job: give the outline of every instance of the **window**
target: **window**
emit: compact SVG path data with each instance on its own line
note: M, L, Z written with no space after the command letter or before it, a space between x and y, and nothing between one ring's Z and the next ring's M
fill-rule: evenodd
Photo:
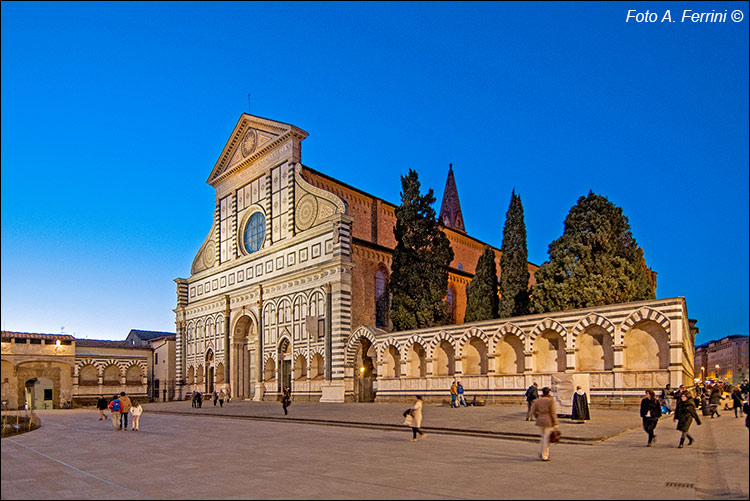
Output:
M255 212L250 218L245 229L245 239L244 239L246 251L249 253L253 253L259 250L264 242L265 234L265 218L262 212Z
M155 364L158 364L159 362L158 360L159 356L158 358L158 353L159 352L155 353Z
M385 328L387 324L388 294L387 289L387 273L382 266L377 271L375 277L375 319L376 327Z

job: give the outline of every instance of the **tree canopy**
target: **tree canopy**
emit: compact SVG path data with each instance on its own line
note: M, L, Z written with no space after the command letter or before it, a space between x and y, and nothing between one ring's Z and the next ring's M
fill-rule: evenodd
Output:
M406 330L441 325L447 322L450 310L444 300L448 286L448 268L454 256L447 237L443 232L432 207L435 201L433 190L429 189L426 195L421 195L418 174L410 168L408 174L401 177L402 189L400 206L396 208L396 224L393 231L397 242L393 255L390 282L390 289L392 293L391 310L391 318L394 330Z
M580 197L565 219L563 235L549 245L549 261L544 263L535 274L536 284L532 289L534 312L556 311L649 299L655 298L655 286L646 267L642 249L638 245L630 230L630 225L621 208L614 205L605 197L591 192L585 197Z

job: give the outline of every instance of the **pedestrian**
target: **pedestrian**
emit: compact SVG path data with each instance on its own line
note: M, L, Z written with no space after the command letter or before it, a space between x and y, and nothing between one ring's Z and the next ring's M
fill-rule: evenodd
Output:
M221 407L223 408L224 398L225 400L225 394L223 388L219 393L218 395L220 406Z
M741 384L740 386L741 392L743 395L745 399L747 399L749 395L750 391L750 384L746 378Z
M679 399L679 395L674 395L673 391L672 391L669 383L668 382L663 390L662 390L660 398L664 409L666 409L666 414L672 414L672 395ZM680 390L683 388L681 386Z
M191 406L192 408L196 408L197 404L196 405L197 392L192 392L191 399Z
M678 448L683 448L686 436L688 440L688 445L692 445L694 440L688 433L693 420L697 421L697 425L701 425L693 400L687 393L682 393L676 407L673 420L678 422L677 429L682 432Z
M202 408L202 402L203 398L201 392L197 392L196 400L196 404L198 408Z
M106 417L105 412L108 408L108 404L107 399L103 397L103 394L100 394L97 400L97 408L99 411L99 420L103 420Z
M576 391L573 396L572 412L571 419L582 423L586 420L590 420L587 394L583 391L581 386L577 386Z
M288 414L287 408L291 405L291 392L290 388L284 388L282 392L282 396L281 400L284 413L284 416Z
M124 391L120 392L121 410L121 427L123 431L127 431L128 423L128 415L131 405L131 401Z
M648 441L647 446L651 447L656 437L654 431L659 419L662 414L660 405L653 390L649 389L645 391L645 397L642 399L640 407L640 415L643 421L643 427L648 435Z
M133 419L132 424L132 431L139 431L139 421L144 408L140 405L138 401L133 401L130 411L132 414Z
M112 399L108 406L111 413L111 420L113 427L113 431L119 431L121 422L120 420L121 418L121 403L119 399L119 395L115 394Z
M527 403L527 410L526 421L531 420L531 408L534 400L539 399L538 390L538 385L535 381L525 392L525 396Z
M451 398L451 402L450 407L455 409L458 405L457 404L457 384L456 380L454 380L451 386L450 390Z
M212 398L213 404L215 407L218 399L218 393L215 389L212 394Z
M710 393L709 402L711 414L711 417L713 420L714 414L718 417L721 415L718 413L718 409L721 402L722 390L719 384L715 384L712 388Z
M739 386L735 386L734 390L732 391L731 396L733 403L733 407L735 418L741 417L737 414L742 412L743 397Z
M540 446L541 448L539 456L542 461L550 461L549 453L550 435L558 428L558 421L555 403L550 394L550 390L547 386L542 389L542 396L533 401L531 409L531 416L536 420L536 426L540 428Z
M422 414L423 400L421 395L416 395L416 401L413 406L409 409L409 413L406 422L410 424L413 434L411 441L417 441L417 434L419 434L421 439L427 435L421 430ZM411 420L408 419L409 416Z
M463 386L460 381L457 381L457 389L458 401L458 405L468 406L468 404L466 401L464 394L464 390Z
M745 421L746 425L747 428L750 429L750 403L748 402L744 402L743 407L743 412L745 413L746 417Z

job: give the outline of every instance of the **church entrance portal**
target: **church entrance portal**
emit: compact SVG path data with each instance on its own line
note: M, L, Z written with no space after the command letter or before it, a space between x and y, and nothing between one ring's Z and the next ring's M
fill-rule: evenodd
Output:
M374 387L377 376L374 361L376 357L374 346L368 339L363 338L360 342L355 359L354 376L354 396L357 402L374 402L376 393Z
M285 388L291 389L292 385L292 373L291 346L288 340L284 339L279 347L279 386L278 391L280 392Z
M214 360L213 351L209 349L206 354L205 359L205 365L206 369L205 374L205 394L207 397L213 393L214 387Z

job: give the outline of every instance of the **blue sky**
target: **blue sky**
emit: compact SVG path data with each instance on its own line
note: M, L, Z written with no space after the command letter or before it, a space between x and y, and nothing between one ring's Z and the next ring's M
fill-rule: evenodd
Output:
M562 234L564 218L579 197L592 190L622 207L649 265L658 272L657 297L686 296L689 316L698 320L699 342L748 331L748 3L600 3L231 3L1 2L2 127L1 170L2 329L19 331L75 333L77 337L123 339L131 328L174 331L175 277L188 277L193 257L210 229L214 200L213 188L204 183L241 113L250 109L253 114L295 124L311 134L303 143L303 163L391 202L399 202L400 176L412 167L440 201L449 163L453 163L467 232L500 248L505 214L514 187L524 204L530 261L546 262L548 244ZM629 9L663 13L669 8L674 23L625 23ZM684 10L728 12L725 23L679 22ZM733 23L728 15L739 8L743 21Z

